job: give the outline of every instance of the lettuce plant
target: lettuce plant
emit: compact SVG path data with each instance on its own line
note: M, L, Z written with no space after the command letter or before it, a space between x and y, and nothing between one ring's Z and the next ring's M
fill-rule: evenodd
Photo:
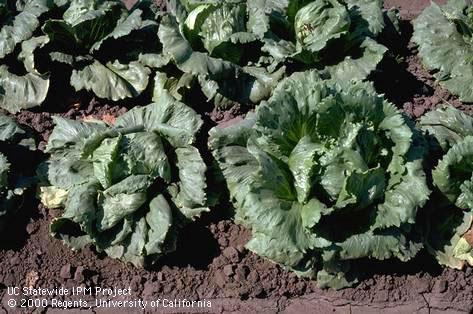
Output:
M315 71L294 74L279 85L270 99L259 106L242 121L227 128L216 127L210 131L209 145L226 181L230 196L236 211L236 222L251 229L252 237L247 246L253 252L305 276L317 277L319 286L339 288L347 286L356 280L355 272L349 271L353 260L364 258L383 259L396 258L407 262L424 246L415 228L417 210L428 200L429 193L423 169L425 142L420 134L393 105L377 95L370 84L359 82L338 83L321 79Z
M148 1L142 1L129 12L121 1L85 0L51 0L9 1L1 0L0 8L0 107L12 112L42 104L50 93L49 85L62 89L63 79L77 91L87 90L99 97L115 101L140 95L148 85L148 80L151 70L138 61L139 54L157 50L159 46L157 35L157 23L154 8Z
M165 88L179 98L197 82L205 96L220 107L227 107L233 104L256 104L268 98L279 81L295 71L311 68L317 68L329 77L342 77L346 79L365 79L377 66L387 49L373 39L384 29L384 18L381 1L345 1L333 0L293 1L281 0L273 1L257 0L253 1L235 0L214 1L170 0L168 4L169 13L164 15L159 25L159 36L162 47L162 55L143 56L150 64L154 64L159 71L156 83L158 91Z
M85 90L93 92L96 96L114 101L137 96L143 92L147 86L150 70L138 61L138 55L155 49L157 24L154 20L145 18L142 10L138 9L129 12L121 1L73 0L68 3L61 19L48 19L42 27L44 34L43 41L48 44L45 49L51 61L64 64L72 71L70 82L76 91Z
M382 1L338 0L322 0L272 1L259 0L251 2L251 8L254 12L254 21L261 21L254 27L255 31L261 33L265 30L262 50L267 52L278 62L289 60L296 63L303 64L326 70L333 78L353 79L364 79L374 70L382 59L387 48L376 42L375 38L383 31L385 24Z
M29 179L24 171L25 165L21 164L22 160L18 160L11 158L12 152L23 149L35 150L35 144L33 139L29 137L25 131L19 127L13 119L7 116L0 114L0 201L0 232L5 223L6 217L18 208L21 204L23 195L28 187L31 183L31 179Z
M414 29L413 40L419 47L419 55L423 63L428 70L434 71L434 75L441 85L455 95L458 95L462 101L469 102L473 102L473 52L473 4L467 0L449 0L446 5L440 6L433 2L430 7L426 8L422 13L414 22Z
M427 215L426 241L429 249L441 264L460 269L467 264L473 266L473 164L473 118L452 107L444 107L428 113L420 120L420 127L433 138L435 146L441 157L432 173L433 182L437 190L436 202L428 208Z
M75 250L92 243L99 251L104 251L110 256L140 266L153 262L162 255L174 249L178 230L186 222L195 218L208 209L205 177L206 167L197 148L193 146L196 134L202 124L200 117L191 109L164 93L159 101L143 107L136 107L116 119L115 125L111 126L99 121L81 122L55 117L54 121L56 125L48 141L47 150L51 156L41 173L46 173L49 184L41 188L41 200L48 207L64 207L64 213L52 222L50 228L53 235L63 240Z
M151 66L155 66L159 71L156 77L155 88L155 93L163 88L173 93L175 97L181 98L186 90L198 86L198 90L220 107L226 107L236 104L258 103L262 99L267 98L272 90L285 73L285 68L272 66L263 56L260 52L260 41L256 35L252 33L247 25L249 12L246 1L239 0L235 1L228 0L220 1L193 1L172 0L168 1L168 13L163 16L160 22L158 35L162 46L162 54L143 56L143 60L147 60Z
M28 41L35 42L34 36L40 33L41 18L45 16L50 10L52 6L51 2L46 0L34 0L22 1L0 0L0 107L14 113L22 109L33 107L39 105L45 100L49 87L49 75L39 73L31 61L31 56L24 52Z

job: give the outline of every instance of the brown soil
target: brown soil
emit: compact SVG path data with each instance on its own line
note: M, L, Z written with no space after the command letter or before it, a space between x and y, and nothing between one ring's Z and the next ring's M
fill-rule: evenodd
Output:
M390 8L394 7L399 8L401 14L405 19L409 19L414 17L421 13L424 8L431 4L431 0L389 0L385 0L384 3L386 8ZM448 0L432 0L438 4L445 4Z
M222 205L184 229L180 236L177 251L164 258L150 269L138 269L107 257L88 248L78 252L71 251L59 241L51 238L48 233L48 224L60 211L46 209L37 203L27 205L0 239L0 313L33 312L34 308L12 310L8 304L9 299L21 299L7 295L7 287L74 287L131 288L132 295L121 299L133 300L179 299L211 301L212 307L202 309L185 307L159 308L159 312L172 313L205 312L216 313L376 313L380 312L393 313L464 313L473 311L473 269L462 271L439 268L429 255L421 254L409 263L361 261L361 266L366 278L356 287L338 291L317 289L315 281L298 278L293 274L247 251L244 247L250 236L249 231L233 223L231 219L231 206ZM405 20L403 26L407 38L394 47L403 61L395 66L387 61L380 69L386 71L375 75L378 90L412 117L417 118L444 101L469 112L469 106L460 102L437 85L429 73L422 69L414 47L407 44L411 30L409 22ZM77 119L92 117L109 121L126 111L128 106L111 106L94 101L74 101L61 116ZM42 151L53 127L50 112L24 111L16 116L20 123L30 127L38 136L38 147ZM240 107L223 112L206 112L206 129L216 124L227 125L242 118ZM400 6L403 19L410 19L421 11L430 1L386 0L386 7ZM144 311L115 308L109 310L93 307L95 298L90 296L57 297L69 301L81 299L90 303L83 311L101 313L116 312L131 313ZM63 311L49 307L38 312L59 313ZM146 313L155 311L148 306Z

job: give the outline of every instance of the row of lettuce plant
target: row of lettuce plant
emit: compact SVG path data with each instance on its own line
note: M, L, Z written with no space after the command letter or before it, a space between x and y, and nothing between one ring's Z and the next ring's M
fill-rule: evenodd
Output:
M258 1L230 0L218 1L168 0L167 12L161 12L150 0L139 1L131 10L127 10L121 1L85 0L30 0L24 1L0 0L0 107L12 112L40 105L64 83L73 87L75 91L86 90L98 97L115 101L139 96L146 90L168 90L179 100L188 93L197 94L220 107L227 107L233 104L258 104L262 99L267 99L278 82L296 71L317 69L327 77L349 79L365 79L377 66L387 51L377 40L386 25L397 22L394 12L383 12L382 1L338 0L292 1Z
M155 262L159 257L175 249L179 230L214 205L207 182L207 177L222 176L235 210L235 221L251 230L252 236L246 247L251 251L305 277L316 278L320 287L342 288L354 284L360 278L355 266L362 259L409 261L426 248L441 264L460 269L473 263L473 214L473 118L452 107L441 108L427 114L416 125L375 91L371 83L334 81L321 78L317 70L293 74L278 84L272 96L239 122L227 127L215 127L211 130L208 145L217 165L215 172L209 172L194 142L202 122L196 112L164 91L159 101L144 107L136 107L109 125L101 121L79 121L57 118L47 146L51 158L38 169L41 176L41 201L48 208L64 208L64 212L50 224L52 234L77 250L90 244L112 257L141 266ZM428 182L426 173L433 175L432 185Z
M129 11L120 1L86 0L0 0L0 107L12 112L40 105L62 84L70 85L75 91L86 90L98 97L115 101L139 96L146 90L168 90L180 100L188 93L199 94L219 107L227 107L236 104L256 104L269 97L279 81L297 71L316 69L326 78L339 79L366 79L376 68L389 50L379 42L387 31L399 30L399 22L395 11L382 11L382 0L285 0L269 1L221 0L167 0L167 11L162 11L150 0L141 0ZM419 55L427 68L433 71L441 84L465 102L473 101L473 90L470 83L473 76L473 9L467 0L450 0L443 8L434 3L415 20L413 41L419 45Z
M358 280L355 263L361 258L380 260L393 259L409 261L424 247L443 265L458 269L473 265L473 118L452 107L440 108L425 115L416 126L391 104L378 95L369 83L346 83L321 79L317 72L304 72L295 74L278 85L271 98L259 106L242 121L227 128L215 128L210 131L209 146L225 178L231 199L236 209L235 221L251 229L253 235L247 245L248 249L301 275L316 278L319 286L337 288L349 286ZM426 172L432 173L432 187L426 181Z

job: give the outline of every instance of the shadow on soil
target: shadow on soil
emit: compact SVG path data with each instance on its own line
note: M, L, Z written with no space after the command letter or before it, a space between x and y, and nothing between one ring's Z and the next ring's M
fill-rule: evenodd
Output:
M401 262L400 260L392 259L384 261L378 261L365 259L358 261L356 271L363 276L360 277L363 279L368 279L376 275L415 275L419 273L427 273L433 276L439 276L442 272L442 268L435 259L434 257L424 250L423 250L417 254L415 258L407 262Z
M8 188L14 188L19 186L16 184L29 186L23 196L16 202L8 208L5 215L0 217L0 250L21 250L29 236L26 226L30 221L39 219L38 206L38 201L35 196L35 183L33 178L38 164L44 159L44 155L39 150L31 150L23 146L12 143L0 142L0 151L6 155L8 161L17 161L11 163L9 173L8 182L13 185ZM27 128L23 126L27 132L31 132ZM3 198L1 201L6 202Z
M415 52L408 48L412 36L413 30L411 23L404 20L400 22L401 35L380 36L385 39L380 42L388 47L389 51L386 56L378 67L377 71L371 75L370 80L374 82L375 87L378 92L384 94L387 99L395 104L402 109L402 105L406 102L413 99L415 95L433 95L434 91L431 87L425 84L408 71L408 65L407 58L414 55Z
M165 265L171 267L175 266L180 267L190 266L198 270L206 270L212 262L212 260L220 254L220 250L217 242L208 228L204 225L199 223L200 224L190 224L182 230L180 231L177 246L177 250L161 258L157 264L149 270L158 270Z

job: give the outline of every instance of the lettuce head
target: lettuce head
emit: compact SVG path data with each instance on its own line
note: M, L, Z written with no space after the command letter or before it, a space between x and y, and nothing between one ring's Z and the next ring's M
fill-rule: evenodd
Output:
M426 145L419 131L391 104L375 93L371 84L359 82L338 83L321 79L316 71L295 73L279 85L270 99L259 106L242 121L227 128L213 128L210 133L209 145L226 181L230 196L236 211L236 221L251 229L252 237L246 246L252 251L301 275L317 279L319 286L338 288L346 287L356 281L356 274L351 267L360 257L382 260L394 258L407 262L424 246L415 226L417 212L426 202L430 193L423 168L423 161Z

